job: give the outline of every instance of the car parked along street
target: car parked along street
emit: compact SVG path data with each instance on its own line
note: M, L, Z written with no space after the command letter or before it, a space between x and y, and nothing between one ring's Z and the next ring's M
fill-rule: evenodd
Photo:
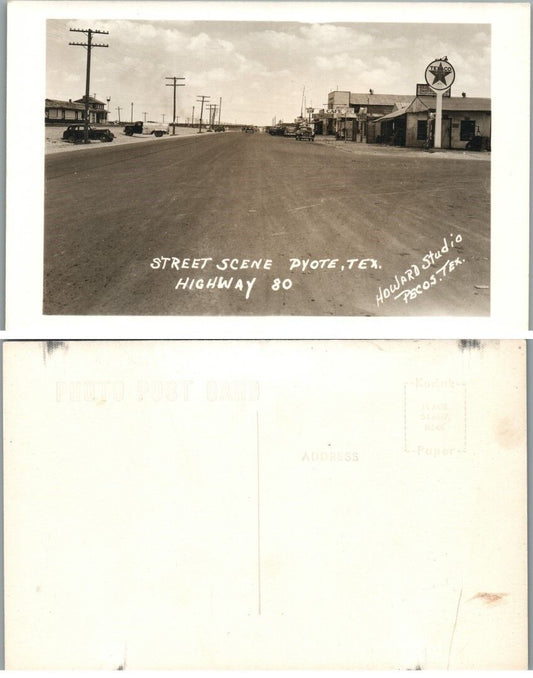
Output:
M69 125L63 133L62 138L63 140L74 143L79 143L84 141L85 128L84 124ZM88 136L89 140L98 140L104 142L111 142L114 138L114 134L107 128L95 128L89 125L88 130Z

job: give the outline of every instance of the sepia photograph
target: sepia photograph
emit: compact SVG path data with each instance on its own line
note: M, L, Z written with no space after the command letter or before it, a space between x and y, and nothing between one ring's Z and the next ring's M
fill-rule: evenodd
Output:
M154 327L170 336L296 336L382 336L395 337L400 326L427 335L439 322L446 332L463 327L466 319L481 332L527 327L528 235L529 7L517 4L316 3L42 2L13 0L9 7L7 127L7 327L71 335L73 327L96 339L111 329L120 337L156 336ZM28 106L20 107L16 85L36 61L36 87L28 91Z
M128 20L49 20L46 27L45 172L43 312L52 315L121 315L487 316L490 312L491 156L491 28L489 24L309 23L303 10L297 21L166 21Z

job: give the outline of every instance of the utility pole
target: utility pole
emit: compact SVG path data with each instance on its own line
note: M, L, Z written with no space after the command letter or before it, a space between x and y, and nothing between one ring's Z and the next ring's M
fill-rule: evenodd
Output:
M215 126L216 113L218 106L215 104L210 104L209 108L210 110L210 126L213 127Z
M144 117L144 123L146 123L146 118L147 112L144 112L142 113Z
M133 110L134 104L135 103L131 102L131 118L130 122L133 123Z
M194 127L194 117L195 107L193 104L192 111L192 122L191 126Z
M162 114L162 121L164 125L165 114Z
M220 127L221 113L221 105L222 99L220 96L219 101L218 118L218 124Z
M181 86L185 86L185 83L177 83L178 80L183 80L186 78L182 77L173 76L171 77L166 77L165 79L173 80L172 84L166 84L166 86L173 87L173 118L172 122L173 126L173 135L175 135L176 108L176 87Z
M122 109L121 107L117 107L116 109L118 113L118 121L120 124L120 112Z
M71 28L70 32L79 32L87 34L87 43L69 42L69 45L74 46L82 46L87 48L86 77L86 88L84 101L85 105L84 136L84 143L88 144L89 142L88 128L89 124L89 102L90 80L91 58L91 50L95 47L103 47L107 48L109 44L100 44L91 42L93 34L109 34L109 32L105 31L89 29L79 29Z
M197 101L201 101L201 108L199 124L199 129L198 133L201 133L202 125L203 113L204 101L210 98L210 96L202 95L197 95Z
M209 127L212 127L213 123L213 112L216 107L214 104L208 104L209 116Z

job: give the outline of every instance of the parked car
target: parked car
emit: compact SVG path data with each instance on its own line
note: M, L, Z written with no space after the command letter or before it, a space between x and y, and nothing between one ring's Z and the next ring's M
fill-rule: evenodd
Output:
M298 126L294 124L286 124L284 128L284 136L289 137L295 137L297 132Z
M491 150L489 137L483 137L479 135L475 135L471 140L466 143L465 149L468 150L478 151L485 150L489 151Z
M313 142L315 135L313 129L308 126L303 127L302 125L296 132L296 140L300 141L307 140Z
M85 124L77 124L75 125L69 125L63 133L62 139L69 142L78 143L83 142L85 138ZM89 125L88 130L88 136L89 140L98 140L104 142L110 142L114 140L114 135L108 128L95 128Z

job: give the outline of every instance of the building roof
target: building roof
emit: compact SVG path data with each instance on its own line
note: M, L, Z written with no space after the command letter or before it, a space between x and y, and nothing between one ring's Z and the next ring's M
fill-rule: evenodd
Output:
M57 108L77 110L84 110L84 105L80 103L69 101L50 99L46 98L45 101L45 107L52 108Z
M390 106L396 104L409 104L413 99L413 95L381 94L359 93L350 93L350 104L360 105L364 106L371 105L380 105L378 106L386 105Z
M454 111L469 112L478 111L491 112L491 98L459 97L443 97L442 111ZM429 110L435 110L436 106L436 97L431 96L413 97L408 105L381 117L374 122L379 122L396 118L408 113L412 113L423 112Z
M105 106L105 102L100 101L93 97L89 96L88 98L89 104L100 104ZM76 103L80 103L84 104L85 102L85 94L83 97L77 100L76 99Z
M404 106L390 113L379 118L376 122L378 121L380 122L386 120L394 119L395 118L400 117L406 113L409 106Z
M442 111L491 111L491 98L469 97L443 97L442 102ZM436 97L430 96L420 96L413 99L408 112L419 112L427 109L434 110L436 107Z

